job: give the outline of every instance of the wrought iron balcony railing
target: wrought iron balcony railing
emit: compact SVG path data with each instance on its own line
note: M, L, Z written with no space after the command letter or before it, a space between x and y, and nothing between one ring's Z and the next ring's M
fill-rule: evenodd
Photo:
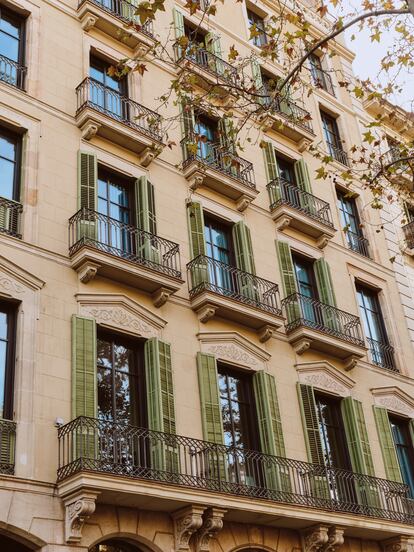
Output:
M187 264L189 290L190 298L192 298L204 291L209 291L217 294L260 309L279 316L281 315L280 300L279 296L278 285L274 283L254 275L222 262L203 255L200 255Z
M403 232L407 247L411 249L414 248L414 221L412 221L402 227Z
M311 122L311 116L309 112L292 101L284 98L272 97L266 87L263 87L262 90L258 92L261 101L267 109L278 113L292 122L296 125L303 128L310 133L314 134Z
M369 245L369 241L363 236L347 229L345 233L348 246L351 250L365 257L370 258Z
M155 112L143 106L114 90L87 76L76 89L77 99L77 115L84 109L89 107L110 117L148 136L150 138L162 142L161 116Z
M126 0L89 0L107 12L124 21L129 24L135 25L138 30L151 38L154 38L153 21L148 19L144 24L141 24L139 16L136 16L137 6ZM87 0L80 0L79 7Z
M271 201L270 207L271 211L281 204L286 204L304 213L308 216L328 226L333 228L330 206L329 203L301 189L297 186L280 177L270 182L267 187Z
M23 211L23 207L20 203L4 198L0 197L0 232L19 238L21 238L21 215Z
M368 337L367 338L368 346L371 359L373 363L380 367L391 371L398 372L395 364L394 349L391 345L385 342L381 342Z
M80 417L58 429L59 451L59 463L57 479L61 481L80 472L95 472L109 476L120 475L134 479L149 480L204 491L218 492L249 499L258 498L274 502L314 508L330 511L348 513L410 524L414 524L414 512L407 485L336 468L330 468L297 460L267 455L256 451L222 445L182 436L157 432L125 424Z
M329 153L332 158L342 164L342 165L349 166L349 160L348 155L343 149L332 144L328 142L327 146L328 146Z
M161 273L177 278L181 278L179 245L175 243L130 225L101 214L95 211L83 208L69 219L69 254L73 255L84 246L90 247L146 267Z
M21 65L5 56L0 54L0 80L23 90L25 89L25 82L27 70L25 66Z
M14 475L15 459L15 450L16 428L16 423L9 420L0 419L0 473L3 474Z
M176 61L179 62L184 59L192 62L201 67L208 72L221 79L231 86L235 86L238 78L238 72L236 68L221 58L206 49L195 43L190 43L185 49L177 43L175 43L174 48Z
M335 96L334 86L333 85L331 75L327 72L317 67L312 67L311 71L312 77L313 82L315 86L324 90L333 96Z
M253 164L232 152L230 147L224 147L219 144L206 142L201 141L200 136L192 135L184 138L181 142L184 161L184 168L192 162L197 161L204 165L239 181L246 186L253 189L256 189Z
M282 300L282 305L285 310L287 317L286 331L289 333L298 328L304 326L338 338L358 346L364 347L364 341L362 337L361 325L359 317L327 304L323 303L316 299L305 296L299 293L294 293Z

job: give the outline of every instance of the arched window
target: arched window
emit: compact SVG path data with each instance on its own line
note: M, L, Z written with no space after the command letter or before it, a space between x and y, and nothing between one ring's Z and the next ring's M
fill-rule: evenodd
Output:
M32 549L30 549L26 546L19 542L11 538L4 535L0 535L0 550L6 552L32 552Z
M90 548L89 552L139 552L138 547L121 539L111 539L106 541L105 541L95 545L91 548Z

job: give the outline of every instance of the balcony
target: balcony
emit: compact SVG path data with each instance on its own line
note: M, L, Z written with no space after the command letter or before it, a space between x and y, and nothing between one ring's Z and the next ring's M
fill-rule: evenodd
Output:
M343 149L334 145L330 143L327 144L328 148L329 154L332 158L335 162L336 161L345 166L348 167L350 166L348 155Z
M276 329L281 326L283 321L277 284L241 270L234 266L229 265L200 254L187 265L190 301L192 309L197 312L200 321L204 323L216 316L242 324L257 331L262 342L267 341Z
M69 254L72 266L79 274L79 279L85 284L98 275L133 286L146 292L151 293L155 306L159 307L167 301L169 296L177 291L183 282L181 278L179 246L170 241L88 209L81 209L69 221Z
M406 244L406 250L405 252L411 255L414 255L414 221L412 221L402 227L404 237Z
M353 368L358 360L366 355L366 350L361 330L361 326L359 317L317 300L298 293L294 293L283 300L282 305L285 311L288 322L285 327L288 339L298 354L302 354L309 349L325 353L344 361L347 369Z
M20 89L25 90L25 84L27 69L26 67L14 61L3 55L0 55L0 81L8 84Z
M297 143L299 151L304 151L312 143L315 138L315 134L312 127L311 120L312 118L309 112L292 101L278 98L271 98L268 93L265 87L262 91L263 96L261 98L264 108L264 113L261 117L261 124L265 132L271 129L284 135Z
M211 90L212 85L215 89L216 93L222 96L228 96L234 93L239 79L238 72L236 68L221 58L197 44L193 43L188 44L186 48L175 42L174 47L175 60L178 66L184 70L189 69L197 78L197 83L201 88Z
M140 163L146 167L162 150L162 139L161 116L153 111L141 105L111 89L87 76L76 89L77 99L76 124L82 131L82 138L89 140L96 135L106 139L139 154Z
M85 31L95 28L113 38L122 41L122 43L135 50L135 54L141 57L154 46L156 40L154 36L153 25L151 19L142 24L138 16L134 16L138 6L125 0L81 0L78 5L77 14Z
M244 211L251 201L255 199L259 192L256 188L254 175L253 164L233 153L230 149L214 143L201 143L199 135L184 137L181 143L183 154L183 170L185 178L190 182L190 187L194 190L201 186L207 187L235 201L238 211Z
M0 197L0 233L6 234L17 238L21 238L21 215L23 211L23 205L15 201Z
M0 419L0 474L14 475L15 459L15 450L16 428L16 423L9 420Z
M277 178L270 182L267 187L271 201L270 208L273 220L274 220L278 229L282 230L288 226L298 230L316 240L319 247L323 248L334 235L336 231L333 226L331 212L329 203L324 201L309 193L300 189L295 185L282 178Z
M381 155L381 162L378 168L380 170L387 167L386 173L388 178L394 180L399 183L412 190L413 186L413 166L407 161L401 161L405 158L410 157L410 151L404 151L397 146L394 146Z
M347 244L349 249L367 258L370 258L369 242L366 238L361 235L356 233L349 230L346 230L345 232Z
M226 519L236 522L255 523L277 527L288 524L289 528L299 530L319 522L325 522L329 511L329 522L346 528L347 535L382 540L402 530L397 524L413 525L414 513L407 485L340 469L326 467L297 460L267 455L257 451L226 446L178 435L152 431L144 428L90 418L79 417L58 429L59 457L57 476L58 493L62 499L92 490L96 493L96 500L105 504L122 504L139 509L151 505L151 509L172 512L187 504L226 508Z
M381 342L367 337L368 348L370 357L372 362L376 365L387 370L398 373L395 363L394 348L389 344L385 342Z
M324 90L334 97L335 97L335 92L331 76L329 73L317 67L312 67L311 72L313 82L316 87Z

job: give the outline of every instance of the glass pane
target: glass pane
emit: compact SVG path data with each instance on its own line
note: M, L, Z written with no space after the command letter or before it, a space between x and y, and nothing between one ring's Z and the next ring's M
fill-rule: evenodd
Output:
M16 161L16 141L7 137L3 135L0 138L0 156L11 161Z
M92 66L90 68L90 77L102 83L104 83L104 69Z
M4 341L0 341L0 417L3 418L4 406L5 380L6 370L7 348L7 343Z
M130 356L131 350L126 347L122 345L116 345L115 343L114 347L115 369L125 372L128 372L130 368Z
M13 21L8 17L3 15L0 19L0 30L5 33L6 33L12 37L17 38L21 37L20 36L20 30L21 26L20 24Z
M14 175L15 165L14 163L1 158L0 159L0 196L9 199L13 199L14 181Z
M7 313L1 312L0 313L0 339L4 339L5 340L7 339L8 321L8 317Z
M112 391L112 384L111 369L98 369L97 376L98 398L98 418L100 419L112 421L113 419Z
M19 41L7 35L0 31L0 54L8 58L13 61L18 62L19 56Z
M97 352L98 366L109 368L113 367L112 366L112 356L111 343L100 339L97 339Z

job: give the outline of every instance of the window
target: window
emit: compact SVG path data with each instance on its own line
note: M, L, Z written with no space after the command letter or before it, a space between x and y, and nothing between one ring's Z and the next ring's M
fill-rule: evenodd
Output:
M343 164L347 165L349 164L346 152L343 151L342 141L340 135L337 120L333 117L322 111L321 110L321 115L323 130L325 138L329 153L333 158Z
M0 129L0 197L16 201L19 201L20 197L20 177L21 155L21 138L18 136L4 129Z
M310 322L317 323L321 316L317 304L313 300L318 300L318 290L312 262L302 257L296 255L292 257L294 266L297 288L300 295L299 300L303 316L308 323Z
M348 247L352 250L364 256L369 257L368 240L364 237L355 200L351 197L348 197L346 193L339 191L337 193L338 205L341 223L344 230Z
M254 45L258 47L266 46L267 42L267 38L265 30L265 23L263 18L251 10L247 9L247 13L249 25L249 32L253 26L255 32L255 36L251 40Z
M0 80L21 88L24 88L24 80L25 72L23 67L24 63L24 23L23 19L8 10L2 6L0 12Z
M146 427L146 409L145 388L143 342L104 332L99 332L97 342L98 413L98 419Z
M198 141L198 147L197 156L202 159L214 161L214 145L219 142L218 135L218 127L217 122L200 113L197 117L194 128L195 134L201 137Z
M393 349L389 344L377 292L369 288L364 287L359 284L356 287L359 306L362 320L370 351L371 358L373 363L384 368L395 370Z
M127 96L127 82L125 78L119 79L113 76L108 76L108 70L111 64L92 56L90 63L90 101L97 106L110 113L123 119L127 119L127 111L128 107L126 103L122 98Z
M213 219L205 217L205 236L207 257L219 262L209 264L209 281L214 285L222 289L233 290L234 284L230 272L220 264L230 265L234 264L233 246L232 241L231 228Z
M335 95L331 77L329 73L323 69L322 62L321 58L313 53L309 59L310 63L310 67L312 79L315 86L323 89L332 95Z
M347 441L343 423L340 405L340 400L328 397L323 395L315 394L315 398L319 424L319 430L322 448L326 467L330 467L350 470L352 469L347 447L346 445Z
M15 333L16 311L15 305L7 303L0 303L0 419L13 419L13 397L14 375L15 353Z
M408 422L397 417L389 416L390 423L395 447L402 477L404 482L409 488L411 498L414 498L414 455L412 438L411 437Z

